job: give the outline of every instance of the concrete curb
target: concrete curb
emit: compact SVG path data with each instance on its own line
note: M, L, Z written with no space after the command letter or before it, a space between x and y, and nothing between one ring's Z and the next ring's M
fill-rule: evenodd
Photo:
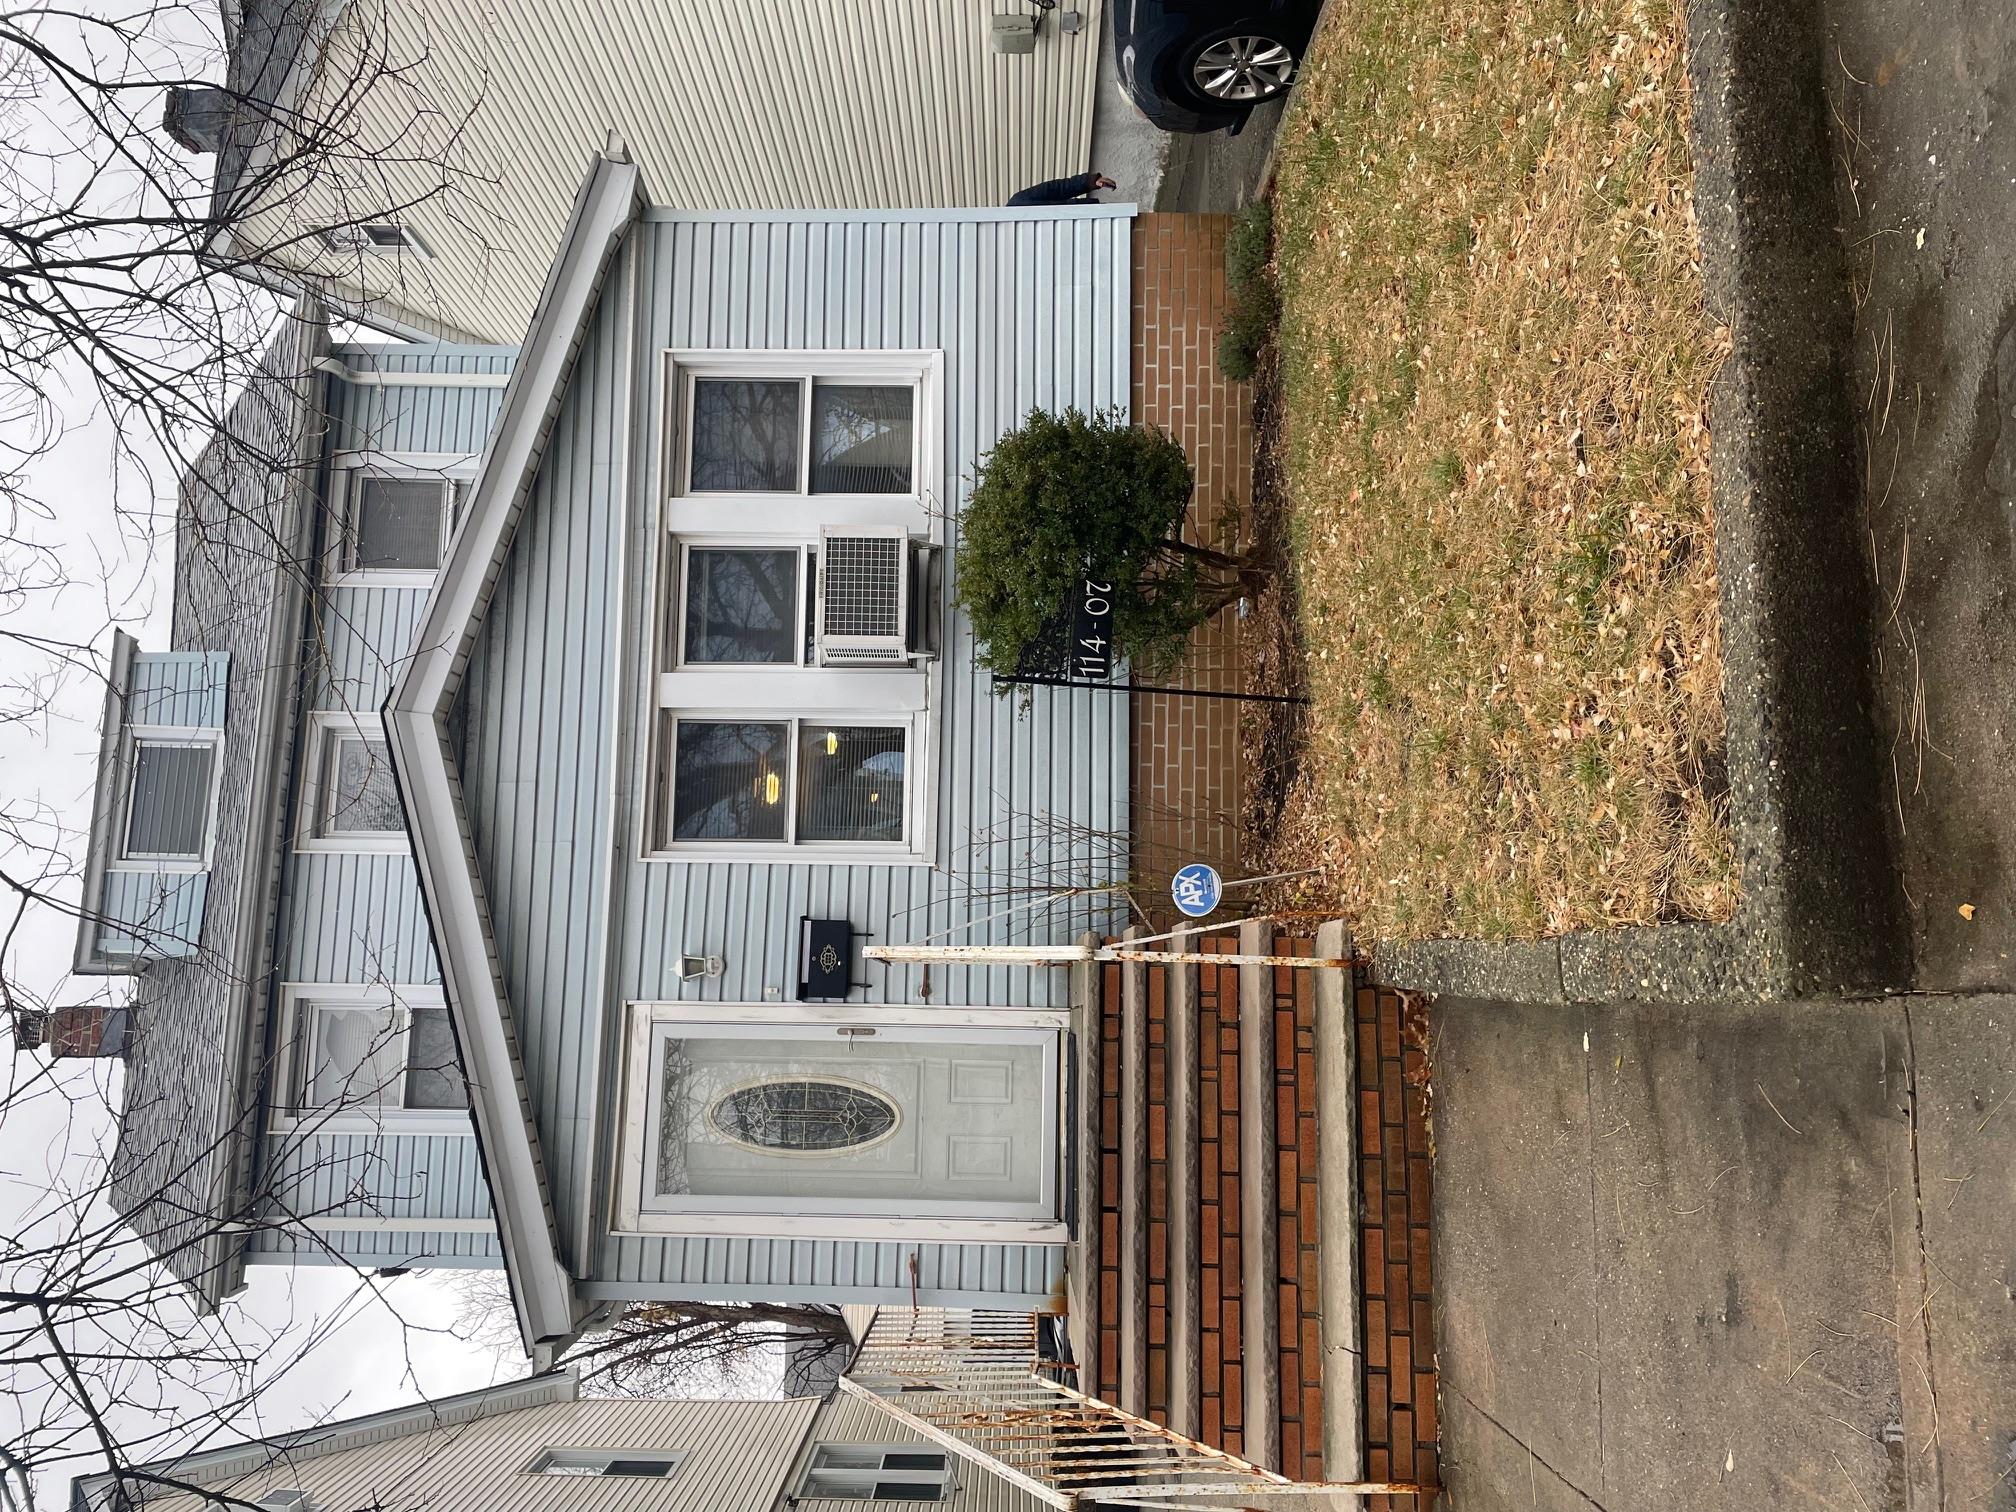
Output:
M1821 16L1814 0L1755 6L1736 0L1690 0L1688 13L1697 203L1709 304L1731 327L1734 351L1710 398L1732 824L1745 899L1729 924L1586 932L1538 943L1435 941L1376 947L1375 978L1387 985L1453 995L1548 1003L1618 1000L1725 1002L1864 995L1912 985L1904 917L1885 815L1866 615L1869 570L1858 531L1857 434L1845 383L1852 319L1827 145Z

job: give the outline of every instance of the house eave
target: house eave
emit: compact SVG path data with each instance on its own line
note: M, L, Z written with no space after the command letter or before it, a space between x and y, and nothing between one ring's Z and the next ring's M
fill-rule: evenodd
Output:
M83 907L80 913L72 970L79 975L131 974L136 966L111 964L96 950L100 922L98 906L112 838L113 815L118 787L118 755L124 720L126 691L132 658L139 646L134 637L122 630L115 630L110 654L91 821L83 883Z
M382 715L450 1011L471 1091L472 1113L525 1346L539 1359L575 1336L590 1313L562 1259L561 1237L545 1178L539 1138L468 819L449 723L452 707L511 540L536 478L547 437L605 273L638 212L639 172L613 138L585 177L465 507L464 523L431 593L412 657L387 701Z

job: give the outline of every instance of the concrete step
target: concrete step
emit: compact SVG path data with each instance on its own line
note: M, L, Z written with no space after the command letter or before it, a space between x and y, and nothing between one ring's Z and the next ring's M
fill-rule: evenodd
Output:
M1242 1284L1244 1303L1241 1308L1245 1458L1270 1471L1280 1467L1281 1380L1279 1311L1274 1302L1279 1274L1278 1228L1279 1182L1275 1143L1275 1015L1271 967L1246 965L1239 968L1239 1117ZM1273 934L1266 924L1254 922L1240 926L1240 953L1268 954Z
M1122 972L1120 1071L1121 1094L1119 1252L1120 1360L1119 1407L1138 1416L1148 1416L1147 1364L1149 1331L1148 1050L1147 968L1139 963L1127 963ZM1145 932L1137 927L1127 930L1123 938L1130 941Z
M1168 1323L1169 1427L1194 1438L1201 1430L1199 1199L1200 1195L1199 1102L1199 966L1175 963L1166 969L1166 1078ZM1202 936L1187 930L1175 936L1170 947L1177 952L1198 950Z

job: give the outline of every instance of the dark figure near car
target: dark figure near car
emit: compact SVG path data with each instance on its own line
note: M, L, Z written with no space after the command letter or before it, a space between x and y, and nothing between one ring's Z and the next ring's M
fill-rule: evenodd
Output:
M1117 188L1114 181L1096 172L1087 173L1045 181L1016 192L1006 201L1009 207L1024 207L1097 202L1092 198L1096 191Z

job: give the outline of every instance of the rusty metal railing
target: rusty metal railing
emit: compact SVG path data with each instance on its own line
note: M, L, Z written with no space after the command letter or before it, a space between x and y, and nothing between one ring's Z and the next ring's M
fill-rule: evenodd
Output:
M1296 1482L1043 1376L1033 1315L958 1309L887 1309L878 1313L841 1387L958 1456L1066 1512L1095 1502L1150 1509L1357 1507L1362 1494L1412 1495L1418 1487L1390 1482Z

